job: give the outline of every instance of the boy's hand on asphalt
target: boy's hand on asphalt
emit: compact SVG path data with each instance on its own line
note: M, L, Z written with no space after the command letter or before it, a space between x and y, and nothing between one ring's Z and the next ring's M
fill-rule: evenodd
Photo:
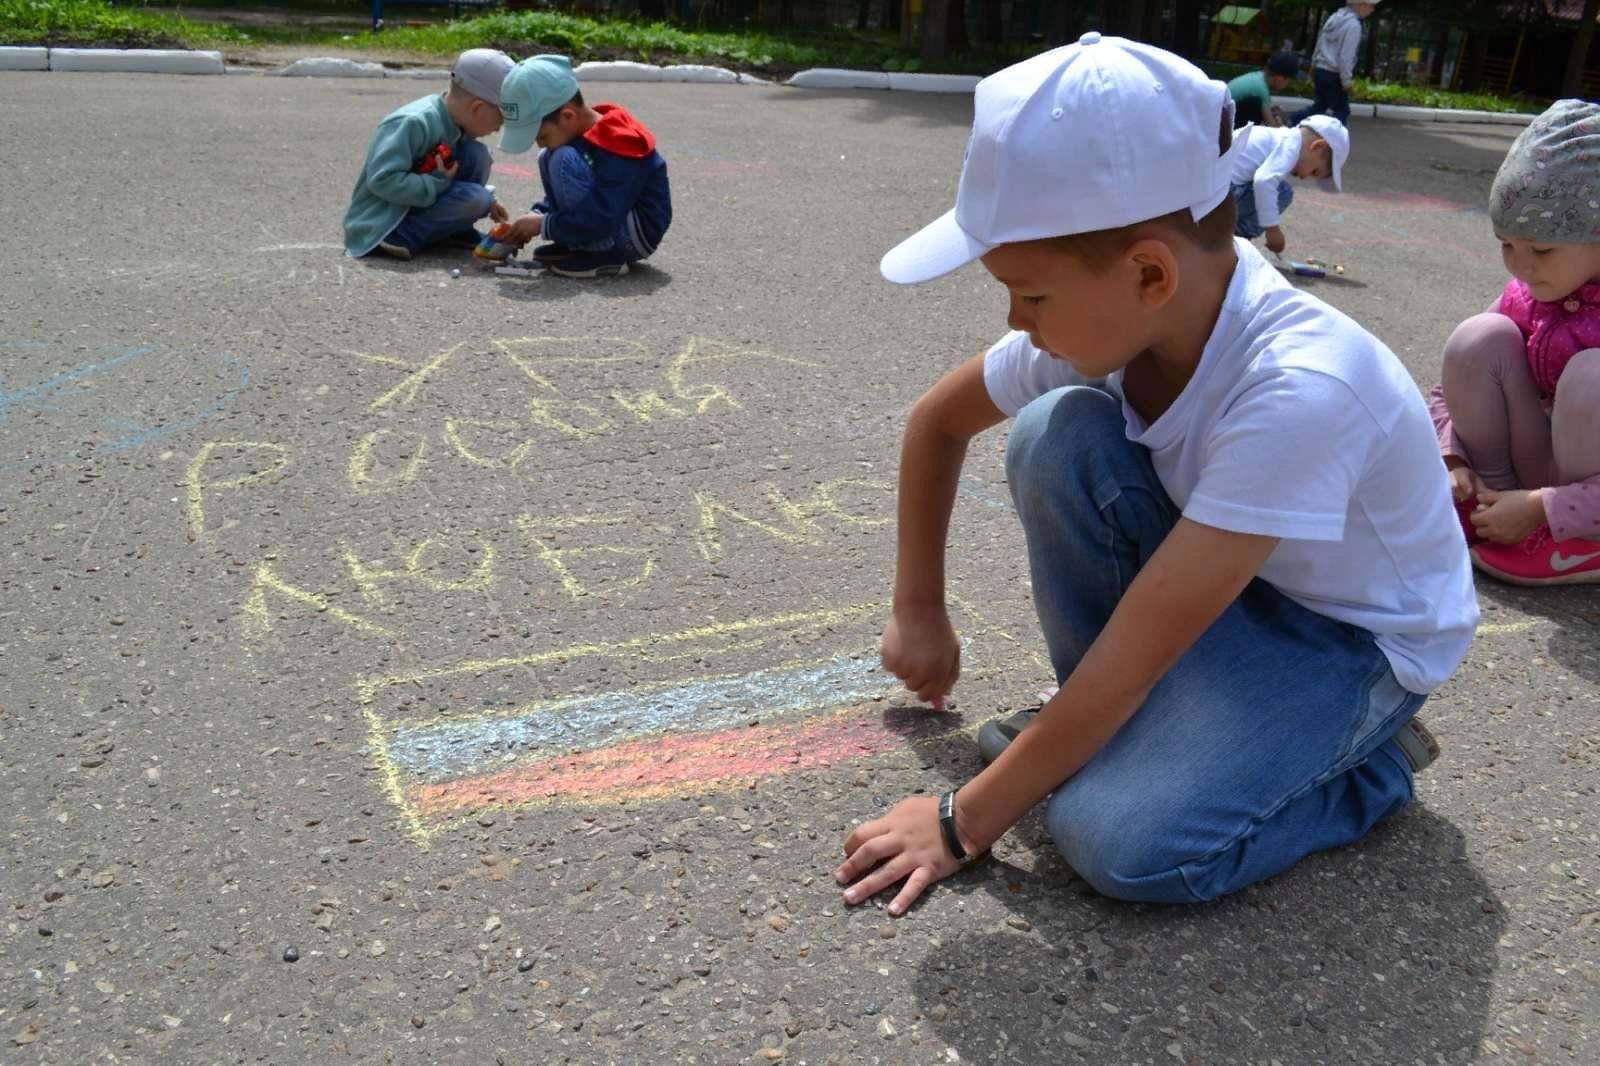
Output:
M1478 494L1479 504L1471 516L1472 523L1479 535L1495 543L1518 544L1548 519L1541 493L1527 490L1501 491L1482 489Z
M510 223L511 230L508 236L511 243L524 244L540 236L542 232L543 216L537 213L529 213L518 217Z
M1265 235L1267 248L1271 251L1277 253L1282 253L1286 247L1286 239L1280 227L1274 226L1266 228Z
M844 893L846 904L855 905L900 882L906 883L889 904L890 914L902 916L929 885L960 870L960 865L944 843L936 796L915 796L899 802L884 816L856 827L845 840L846 861L835 872L836 881L848 887Z
M510 216L509 212L499 201L494 201L489 210L489 218L496 223L504 223L510 220Z
M946 612L942 609L928 612L894 611L884 631L881 642L880 653L884 668L901 680L920 699L942 710L944 697L952 689L960 674L960 643Z

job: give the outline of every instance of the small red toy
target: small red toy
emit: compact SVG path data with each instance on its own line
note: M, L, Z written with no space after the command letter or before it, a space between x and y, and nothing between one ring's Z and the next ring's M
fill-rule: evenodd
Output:
M437 169L442 169L451 165L454 161L453 153L449 145L440 142L432 151L425 155L416 168L418 173L427 174Z

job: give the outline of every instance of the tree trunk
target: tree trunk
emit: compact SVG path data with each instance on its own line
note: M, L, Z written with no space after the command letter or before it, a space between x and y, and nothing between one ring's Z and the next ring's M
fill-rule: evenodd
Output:
M901 13L903 0L883 0L880 16L880 29L885 31L898 33L901 27Z
M1490 40L1488 32L1478 30L1471 33L1468 44L1466 57L1460 77L1459 88L1465 91L1479 91L1482 87Z
M1005 34L1003 0L982 0L978 25L980 41L987 44L1001 44Z
M1191 60L1198 60L1202 54L1199 25L1201 4L1199 0L1177 0L1175 7L1175 18L1172 49L1175 53Z
M667 12L666 0L640 0L639 7L639 13L641 17L646 19L661 20L666 18Z
M966 49L968 43L965 28L963 0L924 0L920 56L923 62L937 62Z
M1380 15L1375 13L1367 20L1367 38L1365 42L1363 62L1361 64L1364 73L1369 79L1373 77L1378 50L1379 32L1380 28L1379 21Z
M1597 20L1600 15L1600 0L1587 0L1580 21L1568 58L1561 91L1562 97L1575 97L1579 95Z
M1124 0L1108 5L1104 17L1105 33L1137 39L1144 37L1146 15L1146 0Z

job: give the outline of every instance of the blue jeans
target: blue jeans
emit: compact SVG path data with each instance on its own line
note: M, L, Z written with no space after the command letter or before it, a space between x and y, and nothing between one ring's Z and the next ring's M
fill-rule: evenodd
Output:
M455 178L429 208L412 208L384 241L402 246L415 253L441 240L472 230L475 221L487 215L495 195L486 187L492 164L490 153L482 143L472 138L463 137L454 148L458 169Z
M1350 115L1350 103L1348 94L1338 73L1320 68L1313 68L1314 99L1310 106L1294 113L1287 120L1289 125L1297 125L1305 118L1313 115L1330 114L1347 126Z
M1258 579L1251 584L1153 688L1138 711L1091 760L1046 800L1045 824L1067 862L1092 886L1108 896L1154 903L1211 900L1277 874L1310 853L1354 842L1413 798L1412 770L1393 737L1426 699L1401 687L1370 632L1312 612ZM1027 405L1012 426L1006 460L1011 492L1026 535L1037 612L1058 682L1070 676L1136 576L1180 517L1142 447L1127 440L1119 403L1103 390L1081 387L1056 390Z
M1261 236L1265 229L1259 221L1253 185L1249 183L1232 185L1232 192L1237 206L1235 234L1240 237L1251 239ZM1292 203L1295 191L1286 179L1278 179L1277 204L1280 217Z

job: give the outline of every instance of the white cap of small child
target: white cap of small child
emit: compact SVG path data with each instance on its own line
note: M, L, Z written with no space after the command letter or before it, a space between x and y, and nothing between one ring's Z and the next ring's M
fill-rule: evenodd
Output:
M962 168L955 208L891 250L882 260L881 272L891 282L907 284L930 280L974 260L998 245L1122 227L1186 209L1199 221L1229 196L1232 161L1248 134L1239 130L1229 151L1218 153L1222 115L1233 107L1227 87L1176 55L1141 43L1091 32L1074 44L1046 52L986 77L976 88L974 122Z

